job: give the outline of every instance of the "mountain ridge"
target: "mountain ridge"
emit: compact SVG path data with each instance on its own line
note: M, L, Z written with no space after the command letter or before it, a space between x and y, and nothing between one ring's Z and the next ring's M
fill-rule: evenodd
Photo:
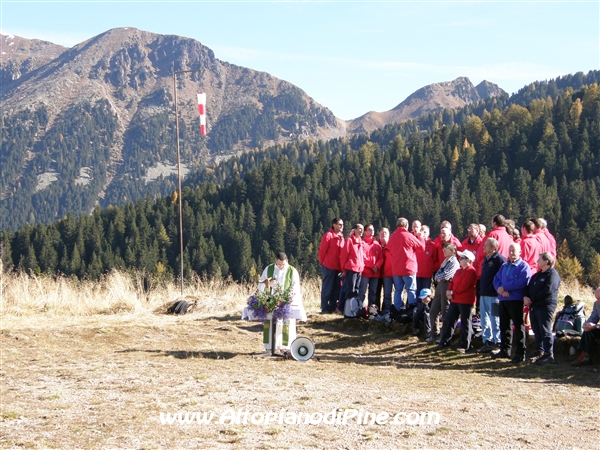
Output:
M371 111L355 119L348 121L347 129L352 133L365 132L370 132L382 127L387 124L416 118L424 114L445 108L454 108L464 106L486 98L502 95L506 92L495 84L484 80L475 87L468 77L459 77L454 80L446 82L433 83L422 87L410 95L399 104L390 110L382 112Z
M344 123L295 85L267 74L219 60L211 49L195 40L173 35L162 35L132 28L116 28L100 34L70 48L14 36L3 35L2 40L10 49L1 60L3 120L11 126L25 128L28 134L22 137L16 128L6 129L7 154L2 156L3 170L0 199L9 210L18 209L23 215L18 222L23 223L27 218L42 215L45 223L68 212L59 205L75 204L74 213L90 212L96 205L118 204L145 195L165 194L174 188L170 178L176 158L174 136L173 71L195 71L177 76L177 84L182 142L182 160L185 170L202 167L222 158L258 147L304 139L328 139L345 135ZM200 90L208 93L207 113L209 133L205 138L199 134L196 94ZM104 154L101 166L88 166L93 155ZM33 207L35 203L52 204L51 211ZM81 184L82 174L95 183ZM93 136L104 136L97 143Z

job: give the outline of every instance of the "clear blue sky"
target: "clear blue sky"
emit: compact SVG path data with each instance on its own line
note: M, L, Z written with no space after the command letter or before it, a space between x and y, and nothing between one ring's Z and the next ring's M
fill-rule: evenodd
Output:
M429 2L319 2L213 2L191 1L168 2L134 1L54 1L1 0L1 27L3 32L71 46L112 28L131 27L162 34L173 34L193 38L213 49L218 58L236 64L264 71L295 84L342 119L355 118L371 110L380 111L391 109L417 89L428 84L467 75L475 85L484 79L496 83L511 94L532 81L547 79L566 74L600 68L600 9L598 1L538 2L447 1Z

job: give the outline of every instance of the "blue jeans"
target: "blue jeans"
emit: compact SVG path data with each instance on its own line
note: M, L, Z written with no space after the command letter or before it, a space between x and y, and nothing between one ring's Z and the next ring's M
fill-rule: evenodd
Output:
M337 300L340 292L340 279L338 276L339 271L327 268L322 264L322 273L321 304L321 312L335 312Z
M384 277L383 280L384 299L383 300L383 312L389 312L391 308L392 293L393 283L393 277Z
M480 306L479 304L482 332L483 343L489 342L498 345L500 342L500 335L499 316L492 316L492 304L496 303L497 298L489 296L480 296Z
M394 305L396 309L400 309L404 308L404 303L402 299L402 294L405 287L406 287L408 304L411 305L416 304L416 274L405 276L393 276L395 290L394 297Z
M359 302L364 302L365 295L368 291L368 305L377 304L378 302L376 301L378 278L361 277L360 285L358 294Z

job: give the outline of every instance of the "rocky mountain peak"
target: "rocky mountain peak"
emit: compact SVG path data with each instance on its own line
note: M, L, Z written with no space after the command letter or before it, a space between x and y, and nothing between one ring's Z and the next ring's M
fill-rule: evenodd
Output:
M503 90L496 85L487 81L483 81L476 88L468 77L459 77L451 81L435 83L420 88L391 110L383 112L370 112L358 118L348 122L347 126L348 132L370 132L387 124L418 117L429 112L445 108L458 108L478 101L482 99L503 94Z

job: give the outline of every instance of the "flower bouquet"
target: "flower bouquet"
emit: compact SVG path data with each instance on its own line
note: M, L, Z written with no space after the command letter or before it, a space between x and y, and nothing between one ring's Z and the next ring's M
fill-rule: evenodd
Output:
M280 285L276 285L271 292L267 289L255 292L248 300L248 308L252 310L254 315L260 320L264 322L267 318L267 314L271 314L274 320L280 319L284 321L290 318L291 310L292 293L291 288L285 289Z

